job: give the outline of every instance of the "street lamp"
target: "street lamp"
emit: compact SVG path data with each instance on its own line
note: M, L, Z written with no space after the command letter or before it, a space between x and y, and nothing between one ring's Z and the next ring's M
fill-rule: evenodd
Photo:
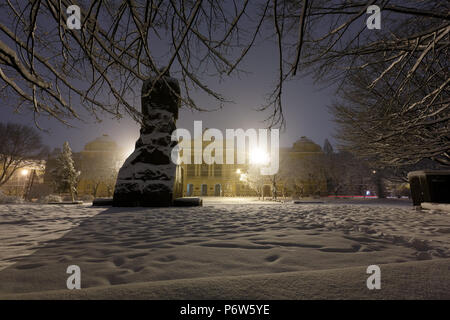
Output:
M21 177L22 175L21 184L23 183L21 192L23 192L23 198L25 199L27 195L27 177L29 173L29 170L24 168L22 169L21 169L20 173Z
M269 163L270 161L269 155L263 150L259 148L255 148L250 151L250 155L249 159L250 164L260 165L264 165Z

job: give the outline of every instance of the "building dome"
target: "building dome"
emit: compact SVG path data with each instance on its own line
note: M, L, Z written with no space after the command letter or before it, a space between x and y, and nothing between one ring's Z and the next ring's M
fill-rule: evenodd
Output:
M105 134L101 136L90 142L85 145L84 150L91 151L111 151L117 149L118 147L115 141L110 138L108 134Z
M293 144L293 150L299 152L322 152L322 151L321 147L308 138L304 136L303 136Z

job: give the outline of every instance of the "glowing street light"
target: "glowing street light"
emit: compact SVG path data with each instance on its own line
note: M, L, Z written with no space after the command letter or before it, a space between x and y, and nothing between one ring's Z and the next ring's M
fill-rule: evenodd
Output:
M22 177L23 176L27 176L29 172L29 170L27 169L22 169L21 172Z
M249 154L250 155L250 159L249 159L251 164L262 165L268 164L270 161L269 155L264 151L262 149L256 148L252 150L251 150Z

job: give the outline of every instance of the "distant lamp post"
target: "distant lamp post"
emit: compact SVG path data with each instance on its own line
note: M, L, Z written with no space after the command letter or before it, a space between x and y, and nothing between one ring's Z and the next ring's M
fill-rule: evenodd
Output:
M22 197L25 199L26 199L27 193L27 179L29 172L29 170L24 168L22 170L21 168L20 174L22 177L21 181L22 187L19 187L23 190L19 191L22 193Z

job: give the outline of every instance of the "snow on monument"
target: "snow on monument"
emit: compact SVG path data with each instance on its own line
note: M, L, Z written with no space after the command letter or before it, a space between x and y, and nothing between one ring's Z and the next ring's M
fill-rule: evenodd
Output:
M176 128L176 122L180 105L180 88L177 80L171 77L168 72L158 80L152 77L143 82L141 97L143 120L140 131L140 136L135 145L135 150L126 160L118 174L113 200L113 206L171 206L173 198L173 192L176 170L176 165L171 161L170 152L177 142L171 140L171 134Z

